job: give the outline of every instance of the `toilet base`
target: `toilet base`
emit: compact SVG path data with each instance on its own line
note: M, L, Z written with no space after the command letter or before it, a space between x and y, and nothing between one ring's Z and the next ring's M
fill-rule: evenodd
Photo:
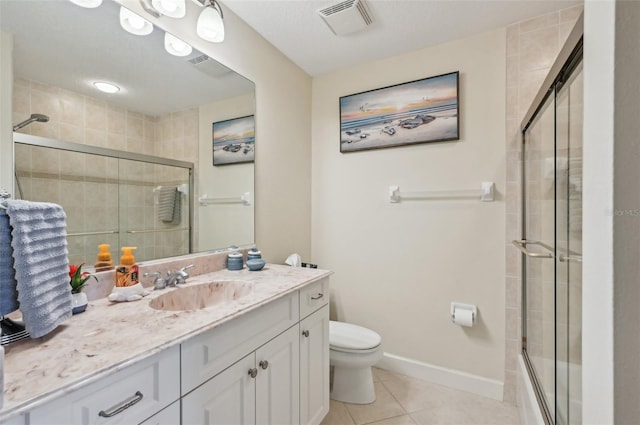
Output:
M373 382L371 367L365 367L359 368L334 366L333 383L330 395L331 399L338 401L355 404L369 404L374 402L376 398Z

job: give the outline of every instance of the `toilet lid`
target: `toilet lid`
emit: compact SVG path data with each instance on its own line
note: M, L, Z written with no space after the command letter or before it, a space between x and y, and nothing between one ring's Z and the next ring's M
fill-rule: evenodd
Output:
M337 348L352 350L366 350L377 347L381 342L381 338L379 334L369 329L359 326L347 323L334 321L330 321L330 330L329 334L330 342L330 346Z

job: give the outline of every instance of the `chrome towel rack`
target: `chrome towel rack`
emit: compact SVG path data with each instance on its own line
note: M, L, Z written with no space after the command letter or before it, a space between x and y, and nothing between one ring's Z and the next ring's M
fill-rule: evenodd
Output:
M250 206L252 202L251 199L251 192L245 192L239 197L223 197L215 198L209 197L205 194L199 197L198 199L201 206L204 206L216 204L242 204L245 206Z
M442 199L477 199L484 202L490 202L495 200L495 186L494 182L482 182L479 190L475 189L463 190L441 190L410 192L401 192L399 186L389 186L389 202L394 203L398 203L402 200L419 200Z

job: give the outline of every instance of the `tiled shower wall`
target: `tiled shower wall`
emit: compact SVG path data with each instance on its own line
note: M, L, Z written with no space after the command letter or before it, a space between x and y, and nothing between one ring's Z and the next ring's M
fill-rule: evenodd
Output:
M55 87L17 78L14 82L13 105L13 122L18 123L29 117L31 113L41 113L51 117L48 123L33 123L18 131L30 134L101 147L192 162L196 160L198 148L198 109L192 109L155 117L113 106L107 102ZM119 176L117 160L69 152L27 147L16 149L16 162L31 165L32 175L20 176L20 183L31 200L55 202L74 206L65 208L68 218L68 234L118 228L118 218L133 220L129 228L158 226L152 189L156 186L174 184L181 179L174 168L147 164L123 176L129 183L123 197L129 205L129 214L118 213L118 188L116 183ZM164 257L188 252L188 232L147 233L138 251L138 258L144 259ZM70 238L70 259L72 263L91 262L95 259L98 243L113 243L114 239L104 235L87 237L91 243L81 243L81 237ZM187 227L189 202L183 197L183 227ZM115 261L119 258L119 246L112 246L111 251ZM60 176L65 183L52 184L51 176Z
M521 166L520 159L521 145L520 124L554 61L581 13L584 7L580 5L574 7L513 24L507 27L507 76L506 103L507 107L506 132L507 173L506 202L506 293L505 330L506 340L504 401L511 403L516 403L517 359L520 352L521 330L521 294L520 255L518 250L511 244L512 240L521 238L521 209L520 186Z

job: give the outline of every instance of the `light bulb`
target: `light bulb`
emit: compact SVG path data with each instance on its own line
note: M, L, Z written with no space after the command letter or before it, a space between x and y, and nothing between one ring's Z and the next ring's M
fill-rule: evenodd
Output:
M186 14L186 9L185 0L152 0L152 6L159 12L163 15L174 18L183 18Z
M206 7L199 16L197 23L197 35L207 41L216 42L221 42L224 40L225 34L224 24L221 16L218 10L212 7Z
M153 26L151 23L140 16L121 6L119 18L120 18L120 23L123 29L132 34L139 35L146 35L150 34L153 30Z
M185 56L189 55L192 51L192 47L178 38L169 33L165 33L164 44L166 50L169 53L176 56Z

